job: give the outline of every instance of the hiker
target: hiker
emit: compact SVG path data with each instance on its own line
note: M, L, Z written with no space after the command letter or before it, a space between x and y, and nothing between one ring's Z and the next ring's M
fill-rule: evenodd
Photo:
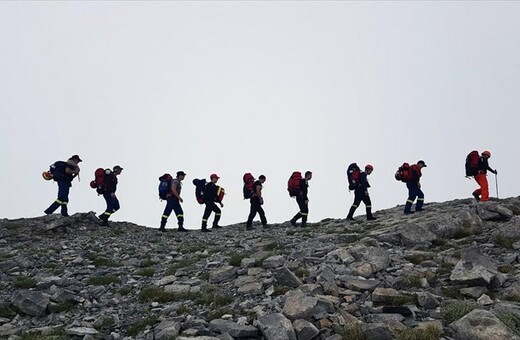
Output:
M373 166L369 164L365 166L365 171L360 173L357 182L357 184L354 189L354 201L350 209L346 219L352 221L354 220L353 216L355 211L361 202L362 200L366 207L366 216L367 220L376 220L377 218L372 215L371 208L371 200L368 192L368 188L370 188L370 184L368 183L367 176L373 172Z
M201 232L212 232L207 227L207 222L212 212L215 212L215 215L212 227L214 229L218 229L223 228L217 224L221 217L221 209L217 207L215 203L219 203L222 208L223 204L220 199L217 192L218 188L216 184L220 177L216 174L210 174L210 181L206 185L204 193L204 200L205 208L202 220Z
M424 195L421 189L420 178L422 175L421 169L427 166L423 160L419 160L416 164L410 166L410 176L406 183L408 190L408 198L404 210L404 214L411 214L417 211L422 211L424 202ZM417 198L416 206L415 207L415 211L412 211L411 208L416 198Z
M67 217L68 216L68 209L67 205L69 201L69 194L73 179L77 176L79 176L80 169L78 165L82 161L78 155L74 155L66 161L57 161L52 165L50 170L53 180L57 182L58 190L57 199L43 212L48 215L51 214L61 206L61 215Z
M101 226L108 226L108 220L113 213L120 209L120 204L118 199L115 193L117 188L118 181L117 176L119 176L123 169L120 165L114 166L112 171L107 171L105 174L104 183L103 196L106 202L107 207L104 213L98 216L102 221Z
M489 190L487 178L487 172L488 170L492 173L496 175L498 170L494 170L488 165L488 160L491 156L490 151L483 151L479 158L477 172L473 177L480 187L473 192L473 195L477 201L481 201L484 202L489 200Z
M183 171L178 171L176 174L176 178L172 180L170 185L170 189L166 197L167 204L163 213L159 230L164 233L167 222L167 220L173 209L174 213L175 212L178 223L178 231L183 232L189 231L183 227L184 219L183 211L180 203L184 202L180 195L182 187L182 182L186 175Z
M312 171L306 171L304 177L300 181L298 192L296 193L295 197L300 210L290 221L291 225L295 228L297 226L296 221L301 218L302 219L301 226L302 228L306 226L308 215L309 210L308 209L308 202L309 202L307 194L308 194L308 183L312 178Z
M264 175L260 175L258 180L253 183L252 195L250 199L250 211L246 225L246 230L250 230L254 229L252 226L252 222L258 212L260 217L262 225L264 229L268 228L264 210L263 210L262 206L264 202L262 195L262 191L263 187L262 184L266 181L266 177Z

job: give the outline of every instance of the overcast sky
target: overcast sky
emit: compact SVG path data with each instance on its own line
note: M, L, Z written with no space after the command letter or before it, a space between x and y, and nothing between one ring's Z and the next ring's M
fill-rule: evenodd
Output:
M92 2L1 1L0 6L0 147L2 192L0 218L39 217L56 197L57 184L43 181L41 174L52 163L79 153L81 157L81 182L74 181L70 196L69 212L104 211L105 203L88 185L97 167L123 166L118 189L121 208L112 218L158 228L165 202L158 201L158 176L182 170L187 173L182 193L187 228L199 228L203 209L195 200L192 179L218 173L227 192L221 225L246 221L250 203L242 199L242 173L265 174L264 207L269 222L286 222L299 210L286 191L287 179L294 170L314 171L309 190L311 223L328 217L345 218L354 196L347 189L345 170L349 163L372 164L375 169L369 179L372 186L370 190L374 211L406 203L407 187L393 178L396 169L403 161L414 163L423 158L427 164L422 181L426 203L470 197L477 183L464 178L464 159L471 149L491 151L490 166L499 170L499 197L518 196L520 76L520 2L508 1L424 1L382 2L300 1ZM496 196L494 175L489 175L491 195ZM177 226L173 215L167 227ZM364 214L363 205L356 213Z

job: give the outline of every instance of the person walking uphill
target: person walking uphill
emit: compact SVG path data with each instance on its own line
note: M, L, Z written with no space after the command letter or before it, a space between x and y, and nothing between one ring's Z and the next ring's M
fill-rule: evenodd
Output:
M118 181L117 177L121 174L123 168L116 164L111 172L105 174L104 183L104 187L103 196L106 202L107 207L104 213L98 216L102 221L101 226L108 226L108 220L113 213L120 209L120 204L118 199L115 193L116 193Z
M252 224L255 217L257 213L259 214L263 228L268 228L265 213L262 207L263 203L264 203L262 193L263 186L261 185L265 182L266 178L264 175L260 175L258 180L253 183L253 191L252 196L250 199L250 205L251 203L250 212L246 225L247 230L253 230Z
M173 209L174 213L175 212L178 223L178 231L182 232L189 231L183 227L184 221L183 208L182 210L181 204L183 200L180 195L181 194L182 182L186 175L183 171L177 171L176 178L171 181L170 190L168 194L166 199L167 203L165 209L163 213L159 230L163 232L165 231L165 227L167 223L167 220Z
M353 216L355 211L362 201L366 207L366 216L367 220L376 220L377 218L372 215L371 208L372 210L370 195L369 197L368 189L371 185L368 183L367 176L373 172L373 166L369 164L365 166L365 171L360 173L357 185L354 190L354 201L350 209L346 219L352 221L354 220Z
M290 222L293 227L297 227L296 221L301 218L302 220L301 227L306 227L309 210L308 207L309 198L308 200L308 187L309 187L308 183L312 178L312 171L306 171L304 177L299 182L299 189L295 194L296 200L300 210L290 221Z
M219 203L222 208L223 204L219 198L219 194L217 191L218 189L216 184L220 177L216 174L210 174L210 182L206 184L204 195L204 200L205 208L202 220L201 232L212 232L207 227L207 222L212 212L216 213L213 222L212 228L217 229L221 228L218 224L221 217L221 209L217 207L215 203Z
M58 183L58 190L57 199L43 212L48 215L51 214L61 206L61 216L68 216L68 206L69 198L68 198L73 179L79 175L80 169L78 163L82 161L78 155L74 155L65 162L61 161L55 162L51 167L52 178Z
M491 153L488 151L483 151L479 159L477 172L474 176L475 180L479 184L480 188L475 190L473 193L473 195L477 201L481 201L484 202L489 200L489 190L487 178L487 172L488 170L492 173L496 175L498 170L494 170L488 165L488 160L491 156Z
M411 208L416 198L417 198L416 206L415 207L415 211L422 211L424 202L424 194L421 189L420 179L422 175L421 169L427 166L423 160L419 160L416 164L410 166L410 179L406 183L408 190L408 198L404 210L404 214L411 214L415 212L410 210Z

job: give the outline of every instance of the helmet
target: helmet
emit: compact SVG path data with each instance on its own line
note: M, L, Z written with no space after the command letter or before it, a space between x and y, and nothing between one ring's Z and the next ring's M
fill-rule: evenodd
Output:
M487 151L483 151L482 154L482 156L487 156L485 157L489 158L491 157L491 153L490 152L486 150Z
M44 171L42 174L42 176L45 180L49 181L49 180L53 179L53 175L48 171Z
M365 166L365 170L373 170L374 169L372 165L368 164Z
M213 178L219 179L220 177L216 174L214 173L210 175L210 179L215 179Z

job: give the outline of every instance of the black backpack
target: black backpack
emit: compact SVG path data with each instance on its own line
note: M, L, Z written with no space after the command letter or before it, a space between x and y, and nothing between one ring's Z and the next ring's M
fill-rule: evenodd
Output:
M199 204L204 204L205 202L204 196L206 184L206 179L195 179L191 182L195 185L195 193L196 199Z
M65 179L65 170L67 166L67 163L63 161L56 161L54 164L50 165L50 167L49 172L52 174L54 181L59 181Z
M159 178L160 184L159 182L158 190L159 194L159 198L163 200L167 199L168 195L171 191L171 186L173 179L171 175L166 173L160 177Z
M359 185L359 178L361 173L360 169L356 163L353 163L348 166L347 171L347 177L349 185L349 190L353 190L357 188Z

